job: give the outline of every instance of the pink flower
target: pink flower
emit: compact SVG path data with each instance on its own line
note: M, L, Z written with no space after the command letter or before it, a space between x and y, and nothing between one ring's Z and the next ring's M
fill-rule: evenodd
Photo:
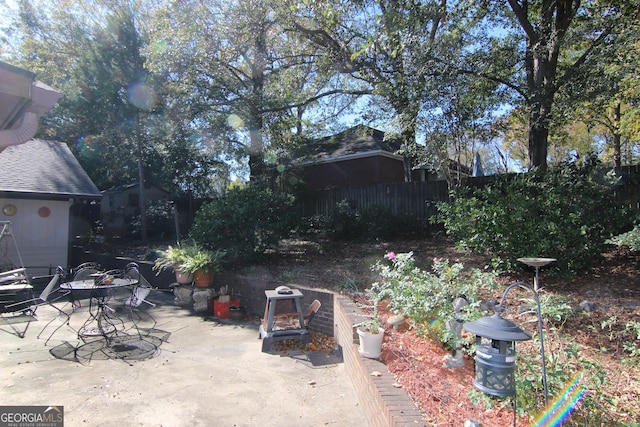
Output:
M393 260L396 256L397 255L393 252L390 252L386 254L385 257L386 258L390 260Z
M438 258L436 257L433 258L433 263L437 263L438 262Z

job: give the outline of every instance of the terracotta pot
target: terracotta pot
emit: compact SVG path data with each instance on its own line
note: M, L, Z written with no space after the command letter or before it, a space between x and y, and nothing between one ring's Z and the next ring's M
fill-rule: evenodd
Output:
M189 284L193 283L194 275L190 273L185 273L179 270L174 268L177 283L180 284Z
M194 285L197 287L202 288L206 288L211 286L213 279L213 274L209 272L205 272L197 270L194 274Z

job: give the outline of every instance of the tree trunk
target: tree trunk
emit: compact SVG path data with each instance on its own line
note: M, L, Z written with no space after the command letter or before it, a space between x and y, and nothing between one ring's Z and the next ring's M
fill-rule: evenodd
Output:
M405 127L402 132L402 143L408 146L412 145L416 143L416 130L415 125ZM405 182L412 182L412 167L413 167L411 159L406 155L403 156L403 161L405 177Z
M613 155L614 167L618 168L621 167L621 134L620 130L621 108L621 104L618 102L614 108L614 114L613 147Z
M144 243L148 242L147 224L146 211L145 206L146 204L144 188L144 174L142 154L142 139L138 134L137 139L137 145L138 157L137 161L138 171L139 195L139 204L141 223L141 238Z
M249 151L249 158L250 180L254 182L264 178L265 174L264 156L263 127L263 120L262 109L264 105L264 75L266 68L266 61L267 53L265 28L261 27L256 30L254 43L255 51L255 55L251 64L251 70L252 92L248 124L250 142Z
M549 128L551 121L551 110L558 87L556 81L558 64L558 60L565 35L572 22L580 3L573 0L543 0L539 2L530 2L536 6L529 11L529 0L506 0L525 33L526 42L525 67L528 93L527 104L530 109L529 120L529 153L530 167L537 167L543 170L547 170L547 155Z
M533 104L530 108L530 116L528 146L530 167L536 167L542 170L547 170L548 139L549 131L549 123L551 114L549 108L545 107L545 101L540 101L537 105Z

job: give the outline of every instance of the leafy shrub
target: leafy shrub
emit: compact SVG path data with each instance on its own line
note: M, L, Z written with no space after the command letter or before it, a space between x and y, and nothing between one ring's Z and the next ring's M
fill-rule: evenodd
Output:
M170 201L162 200L148 201L145 208L146 216L147 233L149 237L166 237L175 234L174 225L173 206ZM131 219L130 226L133 235L140 236L142 224L140 215L136 215Z
M469 275L463 275L463 265L459 263L449 264L448 260L433 259L433 272L425 271L416 266L412 252L395 254L391 252L385 256L386 262L378 261L371 269L380 275L381 280L372 285L370 292L376 294L379 300L389 299L389 309L398 314L409 317L422 329L453 348L457 348L457 339L448 325L458 322L464 322L481 317L479 292L495 290L497 286L496 275L491 272L483 272L474 268ZM464 298L467 304L460 307L456 305L458 298Z
M507 269L515 268L518 257L552 257L558 259L557 267L566 272L575 273L589 266L600 255L606 240L626 224L623 208L617 208L611 186L597 176L595 162L586 162L582 164L568 163L550 169L545 173L536 171L511 177L497 177L494 182L478 189L468 189L453 195L453 202L439 204L439 220L443 223L448 234L456 240L461 248L491 254L495 265Z
M278 193L252 185L242 188L234 188L228 191L224 196L203 205L197 213L190 231L191 238L203 247L214 250L220 249L225 250L229 256L238 256L250 258L264 254L268 249L276 246L280 239L288 236L294 224L293 197L286 194Z
M640 226L636 225L633 229L627 232L618 235L613 237L605 243L613 244L617 246L628 246L631 250L636 251L640 251Z
M364 236L366 230L362 218L362 213L353 207L345 200L344 200L336 204L336 205L326 223L327 233L334 238L347 240L361 238Z
M425 229L424 224L414 218L392 214L388 206L376 205L363 209L358 209L350 205L348 201L344 200L336 204L330 216L323 221L318 221L318 217L314 218L316 225L322 227L327 235L335 239L350 240L377 240L381 239L388 240L409 235L415 237L424 234Z

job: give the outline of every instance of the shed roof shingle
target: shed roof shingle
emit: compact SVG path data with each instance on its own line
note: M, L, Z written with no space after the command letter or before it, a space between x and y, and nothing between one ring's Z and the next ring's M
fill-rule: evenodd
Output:
M0 192L25 193L61 196L80 196L96 198L101 198L101 193L74 156L66 144L58 142L34 139L24 143L9 147L0 153Z

